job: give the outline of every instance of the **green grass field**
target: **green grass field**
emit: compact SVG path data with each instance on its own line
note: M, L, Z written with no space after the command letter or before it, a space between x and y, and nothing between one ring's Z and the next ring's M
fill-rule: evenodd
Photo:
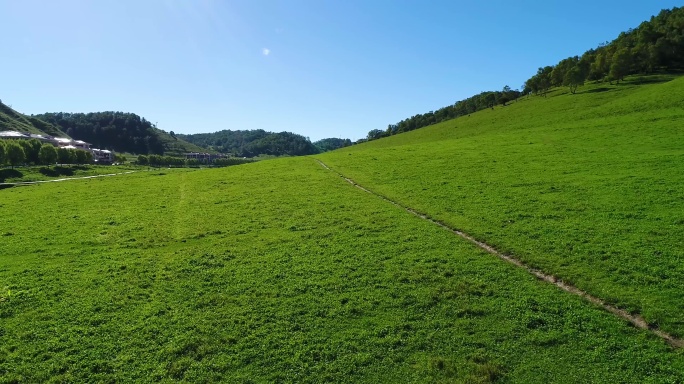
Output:
M286 158L229 168L180 172L143 172L123 176L38 185L1 191L0 258L0 377L2 382L152 381L297 382L680 382L684 377L684 356L647 331L641 331L577 297L565 293L484 252L448 232L356 188L308 158Z
M549 97L525 98L508 106L480 112L416 131L318 156L333 168L375 192L413 208L513 255L527 263L559 277L613 304L644 316L649 323L680 337L684 336L684 165L684 78L661 77L633 79L653 84L589 85L573 95L558 90Z
M484 251L440 227L348 183L309 157L276 159L221 169L160 169L118 176L0 189L0 382L372 382L539 382L586 382L681 383L684 379L684 352L579 297L565 292ZM683 79L642 85L589 85L573 96L555 90L548 98L534 97L398 136L315 156L369 189L469 233L546 272L554 274L600 298L644 316L652 324L681 337L684 333L682 241L684 229L682 103Z
M73 178L111 174L133 171L147 170L147 167L141 167L133 165L105 166L81 165L65 165L61 166L34 166L10 167L0 168L0 183L20 183L27 182L44 181L67 178Z

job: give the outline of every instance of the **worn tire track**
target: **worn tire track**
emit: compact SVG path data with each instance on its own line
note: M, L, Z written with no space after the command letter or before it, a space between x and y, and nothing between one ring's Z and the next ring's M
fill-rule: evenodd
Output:
M648 323L643 317L638 314L632 314L609 303L578 288L571 284L564 282L560 279L528 265L513 256L501 252L492 246L478 240L463 231L453 228L444 223L430 218L425 214L385 197L366 188L340 173L332 169L320 160L314 159L324 168L336 174L354 186L365 192L380 198L387 202L405 210L410 213L422 219L432 223L470 242L491 254L507 262L525 270L539 279L548 282L569 293L579 296L613 314L627 321L638 328L649 331L653 334L661 338L671 346L675 348L680 348L684 347L684 339L680 339L661 330L655 326Z
M129 174L133 173L138 171L129 171L125 172L107 174L95 175L78 177L66 178L28 182L4 183L0 183L0 189L9 187L34 185L38 184L60 182L74 180L90 179L94 178L115 176Z

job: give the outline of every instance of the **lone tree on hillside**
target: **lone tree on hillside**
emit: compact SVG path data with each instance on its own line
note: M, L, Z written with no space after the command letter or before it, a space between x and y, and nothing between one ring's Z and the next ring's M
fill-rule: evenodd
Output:
M53 165L56 163L58 157L56 148L50 144L43 144L40 149L38 155L40 163L48 166Z
M7 144L6 149L6 156L8 161L12 167L12 168L17 165L23 164L26 160L26 156L24 151L22 147L17 143L12 141Z
M615 53L612 58L612 62L610 68L609 76L611 80L615 80L617 84L629 73L631 64L631 54L629 48L622 48Z
M579 66L575 66L567 71L563 80L564 85L568 86L572 94L575 94L578 87L584 84L584 74Z
M505 107L507 102L511 101L511 97L510 96L511 92L511 88L507 85L503 87L503 90L501 90L501 96L499 99L499 103Z

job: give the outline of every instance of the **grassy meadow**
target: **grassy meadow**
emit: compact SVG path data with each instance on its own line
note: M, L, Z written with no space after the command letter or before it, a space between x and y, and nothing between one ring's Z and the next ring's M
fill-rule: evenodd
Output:
M684 355L648 332L640 330L577 297L568 294L484 252L448 232L354 187L307 157L270 160L237 167L203 170L164 170L0 190L0 382L126 382L130 381L245 382L632 382L675 383L684 380Z
M317 156L332 168L373 191L465 232L540 269L633 313L639 313L652 325L680 337L684 336L684 158L684 77L661 75L650 77L635 77L620 85L592 84L582 87L575 96L564 90L556 90L547 97L526 97L505 107L486 110L419 130Z
M149 168L132 165L101 166L89 165L57 165L53 166L32 166L10 167L0 168L0 183L14 183L44 181L66 178L72 178L121 173L125 172L146 170Z

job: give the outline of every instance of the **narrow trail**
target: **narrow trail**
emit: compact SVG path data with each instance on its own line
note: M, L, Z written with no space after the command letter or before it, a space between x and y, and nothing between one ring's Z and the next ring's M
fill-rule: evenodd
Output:
M105 177L115 176L129 174L133 173L138 171L128 171L126 172L97 175L79 177L65 178L48 180L28 182L6 183L0 183L0 189L5 188L17 186L25 186L45 183L60 182L72 180L78 180Z
M539 279L552 284L561 289L572 294L579 296L613 314L627 321L636 327L640 329L646 330L661 338L671 346L675 348L684 348L684 339L680 339L658 329L654 326L649 324L644 318L637 314L631 314L624 310L607 303L601 299L586 292L570 284L566 283L554 276L529 266L513 256L502 253L493 247L483 242L479 241L467 233L451 227L441 222L431 219L427 215L389 199L366 188L340 173L334 170L318 159L314 159L324 168L336 174L354 186L365 192L380 198L422 219L432 223L472 243L491 254L507 262L525 270Z

